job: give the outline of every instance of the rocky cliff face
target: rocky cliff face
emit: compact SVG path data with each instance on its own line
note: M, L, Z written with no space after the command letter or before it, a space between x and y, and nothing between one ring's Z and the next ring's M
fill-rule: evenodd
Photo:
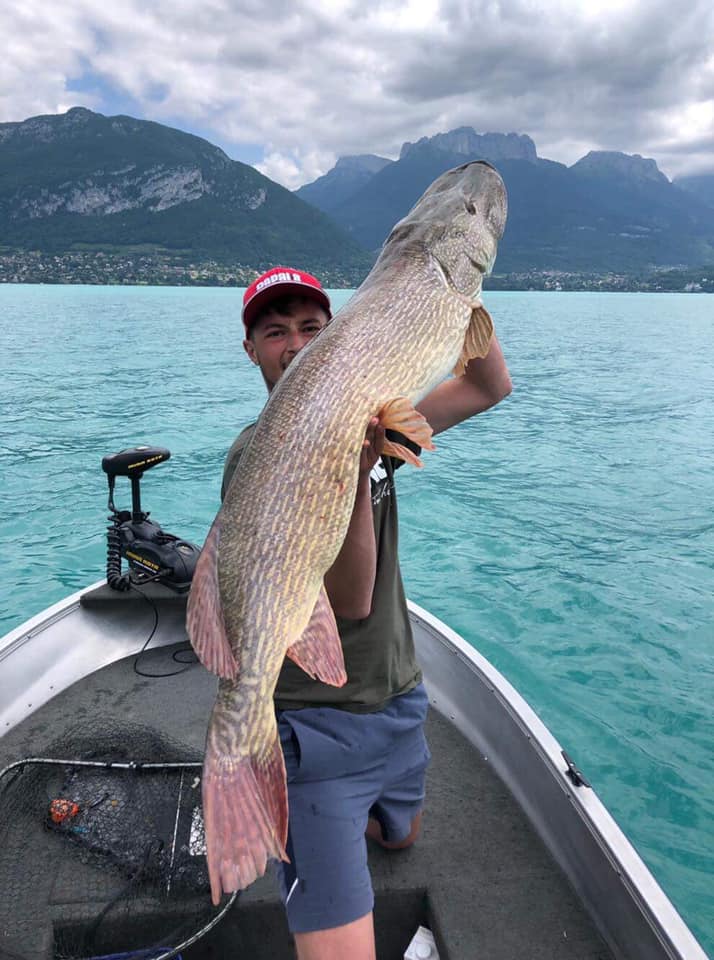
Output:
M200 169L182 168L167 169L156 167L132 176L125 167L121 172L98 170L94 175L75 182L61 184L57 191L42 189L28 196L26 192L19 192L10 198L13 218L27 217L36 218L51 216L59 211L96 216L112 214L143 207L152 212L160 211L185 202L197 199L213 191L212 183L206 181Z
M527 135L512 133L507 134L499 133L477 134L472 127L461 127L446 133L438 134L432 137L424 137L414 143L408 142L403 144L400 154L400 161L414 152L426 149L438 150L445 153L461 155L470 157L479 156L492 161L507 160L524 160L535 163L538 159L535 145L532 139Z
M599 176L613 176L633 182L669 184L669 180L659 169L653 159L644 158L637 154L631 155L614 151L590 151L587 155L575 163L570 169L577 173L581 173Z
M31 118L23 122L0 124L0 149L9 166L13 157L24 164L26 170L36 168L37 177L23 177L21 169L15 173L15 190L8 190L2 200L7 214L13 219L50 217L60 211L85 216L103 216L142 208L150 212L157 212L220 192L220 181L233 163L222 150L198 138L181 133L186 142L178 142L169 129L129 117L103 117L84 108L72 108L66 114ZM266 190L256 189L230 197L247 209L256 209L265 200ZM148 156L137 149L137 142L146 138L147 131L151 136L153 149ZM56 172L48 169L50 159L57 156ZM53 173L60 173L63 168L66 178L59 183ZM163 155L160 160L157 155L160 139Z

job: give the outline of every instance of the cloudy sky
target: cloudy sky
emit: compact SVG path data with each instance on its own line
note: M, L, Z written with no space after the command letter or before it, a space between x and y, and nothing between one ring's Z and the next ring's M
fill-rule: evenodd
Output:
M4 0L0 6L0 121L15 121L80 105L108 114L122 113L166 123L206 137L234 158L250 163L291 189L327 171L341 154L374 153L395 158L403 142L468 124L481 133L490 131L527 133L534 138L540 156L570 164L591 149L614 149L654 158L668 176L714 170L714 2L708 0L470 0L103 0Z

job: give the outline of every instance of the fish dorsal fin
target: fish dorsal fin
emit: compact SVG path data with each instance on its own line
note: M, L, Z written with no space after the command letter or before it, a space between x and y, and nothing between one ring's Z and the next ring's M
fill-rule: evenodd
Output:
M417 411L407 397L397 397L383 406L377 415L382 426L400 433L410 439L424 449L435 450L431 439L433 431L425 417ZM413 452L403 445L391 440L384 440L383 455L393 456L419 467L423 466L422 462Z
M494 331L493 323L489 313L481 303L477 301L471 304L472 309L470 322L467 329L461 353L453 372L456 377L462 376L469 361L476 358L484 358L488 352Z
M341 643L334 614L323 584L310 620L305 630L298 640L287 649L286 655L311 677L337 687L343 686L347 680Z
M226 679L237 679L238 666L228 640L221 602L217 566L222 514L220 510L212 525L196 565L187 605L186 628L193 648L201 663L209 670Z

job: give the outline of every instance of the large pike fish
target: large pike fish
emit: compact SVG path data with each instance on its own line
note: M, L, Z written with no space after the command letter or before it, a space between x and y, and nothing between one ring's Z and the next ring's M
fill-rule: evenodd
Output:
M273 693L286 654L313 677L340 687L346 680L341 644L323 581L344 540L355 500L360 455L367 426L372 417L431 449L431 428L413 406L452 371L461 373L470 359L487 354L494 327L480 300L482 276L490 271L506 219L506 193L499 174L485 162L472 162L441 175L390 234L372 271L346 306L290 365L269 397L208 536L196 569L188 604L187 627L193 647L203 664L222 678L209 725L202 787L209 873L214 903L225 893L243 888L264 873L268 858L286 858L288 811L284 762L276 728ZM384 452L417 462L410 450L398 444L387 444Z

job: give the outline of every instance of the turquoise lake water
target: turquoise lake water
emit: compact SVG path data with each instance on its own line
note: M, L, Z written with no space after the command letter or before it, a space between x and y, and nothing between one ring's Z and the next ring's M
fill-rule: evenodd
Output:
M714 916L711 895L714 854L713 660L714 622L714 297L689 295L526 293L489 293L486 297L514 379L514 394L492 411L439 437L423 471L400 470L401 557L409 595L461 633L503 672L572 755L704 946L714 953ZM5 632L43 608L104 575L107 486L101 456L140 442L168 446L173 457L144 476L142 503L166 529L200 544L218 507L222 458L239 429L258 414L264 401L263 381L242 353L238 290L220 289L0 285L0 466L0 542L4 571L0 603L0 632ZM128 484L118 490L117 505L129 506ZM337 306L349 295L336 292Z

